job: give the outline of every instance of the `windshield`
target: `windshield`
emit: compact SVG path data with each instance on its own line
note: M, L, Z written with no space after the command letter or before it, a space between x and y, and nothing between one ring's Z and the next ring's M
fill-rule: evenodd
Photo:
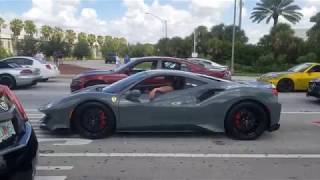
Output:
M138 73L116 82L107 87L103 88L103 92L108 93L118 93L120 92L132 84L133 84L138 81L144 77L145 77L146 72L141 72L139 73Z
M288 70L290 72L303 72L310 67L311 64L307 63L303 64L301 64L293 67Z

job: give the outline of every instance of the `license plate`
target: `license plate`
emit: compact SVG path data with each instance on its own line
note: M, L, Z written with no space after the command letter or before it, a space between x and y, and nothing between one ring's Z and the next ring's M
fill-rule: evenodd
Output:
M16 134L15 129L14 131L14 127L11 121L6 121L4 122L0 122L0 144L3 141L7 140L7 139Z

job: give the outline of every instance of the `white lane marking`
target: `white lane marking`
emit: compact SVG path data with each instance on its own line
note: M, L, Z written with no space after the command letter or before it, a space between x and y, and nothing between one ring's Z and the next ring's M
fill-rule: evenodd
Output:
M320 112L314 112L309 111L305 112L280 112L283 114L320 114Z
M67 177L68 176L35 176L35 180L65 180Z
M76 138L38 138L38 142L57 142L64 141L61 143L55 143L52 145L61 146L67 146L82 145L86 145L91 143L92 141L92 140Z
M36 170L47 171L58 170L60 171L65 170L69 170L73 169L73 166L38 166L37 165Z
M40 153L40 156L45 157L139 157L172 158L266 158L264 159L273 158L281 158L286 159L293 158L291 159L310 158L320 158L320 154L198 154L178 153Z

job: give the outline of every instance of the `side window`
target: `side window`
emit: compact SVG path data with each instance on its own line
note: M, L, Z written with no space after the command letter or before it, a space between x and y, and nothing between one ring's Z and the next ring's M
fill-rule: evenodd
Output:
M25 65L33 65L33 61L29 59L23 59L24 66Z
M10 63L14 63L19 64L18 59L14 58L13 59L9 59L5 60L5 62Z
M7 63L0 62L0 69L9 68L10 68L10 65L9 67Z
M145 61L140 63L139 63L133 66L132 69L134 71L142 71L156 69L157 65L157 61Z
M315 66L308 71L310 72L320 72L320 66L318 65Z
M189 88L196 87L206 84L205 82L197 80L190 78L186 78L185 87L185 88Z
M168 61L162 61L162 69L177 70L181 70L181 64L176 62Z

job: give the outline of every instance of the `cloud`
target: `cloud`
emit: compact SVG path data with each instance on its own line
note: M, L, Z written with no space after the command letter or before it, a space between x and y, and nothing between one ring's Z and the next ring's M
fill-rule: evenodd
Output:
M64 29L73 29L78 32L83 31L87 33L92 33L100 35L107 35L125 37L130 43L143 42L147 42L154 43L164 36L164 23L151 15L147 15L146 12L150 12L166 20L168 25L168 33L169 37L178 36L183 37L191 34L195 27L202 25L210 27L217 24L223 23L228 24L232 24L233 4L234 0L174 0L166 1L154 0L146 2L146 0L122 0L121 2L125 10L124 14L120 17L110 20L106 20L97 14L96 10L92 8L83 7L80 0L32 0L32 7L21 15L19 18L33 20L39 26L43 25L58 26ZM255 3L246 2L243 11L243 27L252 44L257 42L262 35L267 33L272 24L267 25L263 22L260 24L253 24L249 18L252 7ZM301 11L304 15L303 19L296 25L292 26L295 28L308 28L313 25L309 21L310 17L320 10L320 0L297 0L296 2L302 7ZM14 14L5 14L0 12L1 16L8 20L18 16ZM98 4L99 2L95 0L89 0Z
M160 3L158 0L154 0L151 4L147 4L144 0L123 0L122 3L126 9L126 11L122 17L108 21L100 19L95 9L89 8L80 9L80 0L61 0L57 1L51 0L46 0L45 4L42 0L32 0L32 8L22 15L22 19L30 19L36 22L37 25L42 25L47 24L53 26L59 26L65 29L70 28L74 29L77 31L84 31L88 33L94 33L104 35L121 36L127 38L131 42L148 42L155 43L160 38L164 37L164 24L156 18L146 14L146 12L151 12L157 16L167 20L169 37L178 36L185 36L190 34L196 26L201 25L211 26L222 22L224 11L232 4L232 0L219 0L212 4L212 0L185 0L184 3L188 3L189 5L187 9L180 9L176 8L168 2L164 4Z

